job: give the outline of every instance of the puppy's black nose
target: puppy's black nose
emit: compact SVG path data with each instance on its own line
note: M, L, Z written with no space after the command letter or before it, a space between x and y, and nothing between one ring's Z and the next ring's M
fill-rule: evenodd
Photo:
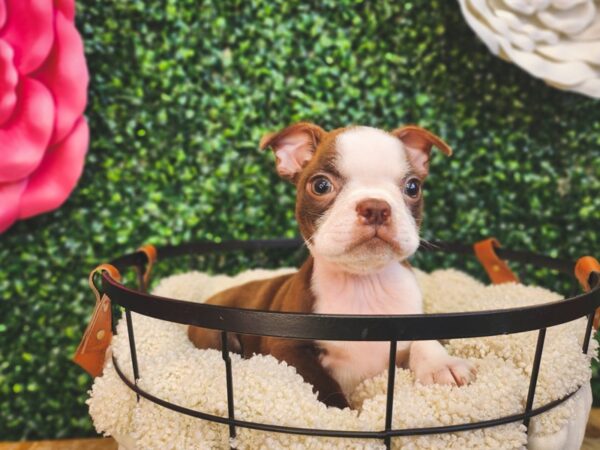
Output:
M391 210L390 206L386 201L377 199L365 199L358 203L356 207L360 223L367 225L374 225L379 226L388 224L390 221Z

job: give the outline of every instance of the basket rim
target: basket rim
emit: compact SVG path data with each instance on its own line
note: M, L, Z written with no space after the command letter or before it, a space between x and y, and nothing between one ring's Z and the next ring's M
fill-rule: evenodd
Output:
M398 341L431 340L478 337L525 332L562 324L592 314L600 304L600 283L588 292L547 303L510 308L448 313L404 315L357 315L280 312L219 306L181 300L149 294L124 286L112 278L107 272L102 272L102 288L112 301L134 312L157 319L234 333L296 339L355 341ZM287 239L260 241L226 241L221 243L205 242L161 247L157 249L162 259L188 253L204 253L240 250L292 248L299 244L299 240ZM574 263L528 252L501 249L504 256L546 267L550 261L553 269L562 270ZM471 249L459 244L438 242L426 250L462 253ZM112 261L122 268L141 260L138 253L133 253Z

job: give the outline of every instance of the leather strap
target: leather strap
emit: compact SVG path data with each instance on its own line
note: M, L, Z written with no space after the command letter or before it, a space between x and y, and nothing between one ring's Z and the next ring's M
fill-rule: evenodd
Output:
M575 265L574 271L576 277L584 291L588 292L592 289L589 283L591 274L595 272L600 275L600 263L593 257L589 256L585 256L578 259Z
M477 258L484 268L493 284L499 284L511 282L519 282L518 278L511 270L505 261L499 258L496 253L496 249L501 247L499 241L495 238L489 238L478 242L473 245L474 252Z
M585 292L589 292L593 288L590 284L591 274L596 273L599 278L600 276L600 263L593 257L589 256L585 256L578 259L575 265L574 272L576 277L582 288ZM594 329L598 329L600 322L600 308L598 308L595 313L593 323Z
M146 244L137 249L138 252L144 253L147 259L146 267L143 275L144 291L148 288L151 276L151 272L154 264L157 260L157 251L155 247L150 244Z
M112 339L112 311L110 298L105 294L101 296L94 282L94 278L98 273L107 272L115 280L120 282L121 276L118 270L113 266L109 264L102 264L97 267L90 273L89 280L89 284L96 298L96 303L91 318L78 347L73 357L73 361L94 377L101 375L103 370L106 353Z

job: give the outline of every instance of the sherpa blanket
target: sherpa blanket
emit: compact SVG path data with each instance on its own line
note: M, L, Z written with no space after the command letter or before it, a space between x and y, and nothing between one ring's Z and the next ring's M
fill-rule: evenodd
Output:
M477 381L461 388L440 385L426 386L416 384L410 370L398 368L396 375L393 428L440 426L491 419L521 412L524 408L536 341L537 331L501 336L452 340L445 344L449 353L472 360L478 369ZM598 349L593 341L588 356L580 351L586 322L581 320L548 329L537 387L534 407L562 397L583 385L581 391L559 406L533 419L528 433L522 424L518 423L459 433L393 438L392 443L394 449L576 449L580 447L591 403L590 376L590 359ZM387 372L363 382L352 395L353 409L328 408L317 400L311 388L292 368L270 356L255 356L246 360L232 355L236 419L299 427L359 430L384 429ZM227 417L225 371L220 352L215 350L198 350L188 341L185 326L132 314L141 376L138 384L145 390L177 405ZM114 436L124 449L224 449L230 446L227 427L176 413L143 399L136 403L136 395L123 384L109 359L102 375L95 380L87 403L97 432ZM454 312L514 307L558 300L560 296L543 288L512 283L487 286L457 270L440 270L429 274L417 271L427 312ZM153 292L158 295L191 301L200 302L219 290L254 279L265 278L294 269L281 269L276 271L254 270L232 277L194 272L164 278ZM384 443L376 440L309 437L265 432L238 428L238 438L231 444L239 449L381 449ZM111 348L123 370L132 379L130 356L125 320L121 320Z

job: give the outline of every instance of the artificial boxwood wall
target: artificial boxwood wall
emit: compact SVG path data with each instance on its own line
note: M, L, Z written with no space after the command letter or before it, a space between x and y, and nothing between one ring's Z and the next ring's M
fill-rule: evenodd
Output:
M256 143L264 132L303 118L328 128L357 123L387 128L415 122L443 136L456 151L450 160L435 155L426 194L425 237L469 241L494 234L507 246L573 258L586 253L600 254L600 103L554 89L491 55L465 24L455 1L297 1L79 0L77 24L84 37L91 76L88 116L91 128L91 144L84 174L76 191L60 210L16 225L0 237L0 438L7 439L77 436L93 433L84 402L91 379L69 361L90 313L92 299L85 277L94 264L131 250L143 242L172 243L196 239L252 238L295 235L293 187L276 179L271 154L258 152ZM569 294L563 280L543 271L529 271L534 280ZM420 263L426 268L454 261L426 259ZM228 267L229 271L253 263L248 257Z

